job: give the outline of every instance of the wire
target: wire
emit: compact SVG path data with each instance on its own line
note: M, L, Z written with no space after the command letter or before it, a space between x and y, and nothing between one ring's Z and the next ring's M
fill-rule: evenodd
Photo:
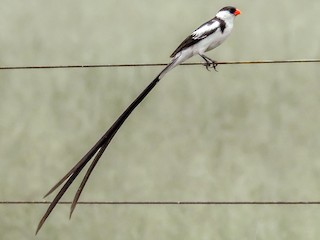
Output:
M27 66L4 66L0 67L0 70L12 70L33 69L53 69L76 68L104 68L127 67L148 67L161 66L165 66L168 64L166 63L142 63L140 64L104 64L82 65L49 65ZM289 64L296 63L320 63L320 59L298 59L294 60L267 60L245 61L225 61L217 62L218 65L237 65L258 64L280 64L285 63ZM184 65L187 66L194 65L203 65L203 63L184 63L180 65Z
M87 205L320 205L320 201L80 201L76 204ZM32 205L47 204L51 204L51 201L0 201L0 205ZM57 204L72 204L72 201L62 201Z
M320 205L320 201L80 201L76 204L89 205ZM104 68L127 67L143 67L166 66L168 63L143 63L141 64L113 64L79 65L49 65L27 66L6 66L0 67L0 70L12 70L35 69L53 69L76 68ZM237 65L260 64L279 64L306 63L320 63L320 59L297 59L293 60L266 60L244 61L225 61L217 62L218 65ZM47 204L51 204L51 201L0 201L0 205L30 205ZM180 65L188 66L193 65L203 65L203 63L184 63ZM72 201L62 201L57 204L72 204Z

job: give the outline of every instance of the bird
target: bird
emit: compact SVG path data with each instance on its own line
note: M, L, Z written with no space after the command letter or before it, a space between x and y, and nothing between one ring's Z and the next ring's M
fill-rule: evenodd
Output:
M171 61L155 78L136 98L124 111L116 120L100 139L96 143L80 160L64 177L54 185L44 197L45 198L63 184L64 184L51 203L41 219L36 230L36 234L37 234L61 198L88 162L92 161L74 197L71 207L69 217L71 218L73 212L77 204L79 198L89 178L97 163L119 129L133 111L143 100L162 78L175 67L184 62L188 59L195 55L199 55L204 61L204 65L207 70L213 67L215 71L218 63L205 55L206 52L215 48L225 41L232 31L235 17L241 13L239 9L231 6L226 6L219 10L215 16L215 17L201 25L190 34L176 49L171 55Z

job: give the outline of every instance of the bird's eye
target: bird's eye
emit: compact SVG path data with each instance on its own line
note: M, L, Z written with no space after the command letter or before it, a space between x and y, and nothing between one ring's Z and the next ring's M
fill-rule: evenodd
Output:
M233 13L237 10L235 8L231 8L230 11L231 14L235 14Z

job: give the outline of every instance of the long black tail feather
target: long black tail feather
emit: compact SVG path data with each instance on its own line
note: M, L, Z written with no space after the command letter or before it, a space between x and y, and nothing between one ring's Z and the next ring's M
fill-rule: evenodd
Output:
M70 218L76 206L83 189L85 186L90 175L94 169L94 168L114 136L125 121L132 112L142 101L148 94L156 85L164 74L161 74L172 64L169 64L138 96L127 108L100 139L87 153L57 184L54 185L45 196L45 197L53 192L60 186L64 183L64 184L51 203L39 223L37 228L36 233L37 234L41 228L52 211L58 203L61 198L82 170L90 160L94 157L93 161L87 171L76 193L71 206Z

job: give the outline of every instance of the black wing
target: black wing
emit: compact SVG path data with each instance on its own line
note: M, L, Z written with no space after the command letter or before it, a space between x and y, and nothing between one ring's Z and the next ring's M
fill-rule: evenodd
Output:
M219 19L215 17L216 18L214 18L203 24L199 27L180 44L177 48L170 56L171 58L173 57L179 52L197 43L201 40L205 38L215 32L219 27L223 32L222 28L220 19ZM218 23L219 24L214 24L214 23Z

